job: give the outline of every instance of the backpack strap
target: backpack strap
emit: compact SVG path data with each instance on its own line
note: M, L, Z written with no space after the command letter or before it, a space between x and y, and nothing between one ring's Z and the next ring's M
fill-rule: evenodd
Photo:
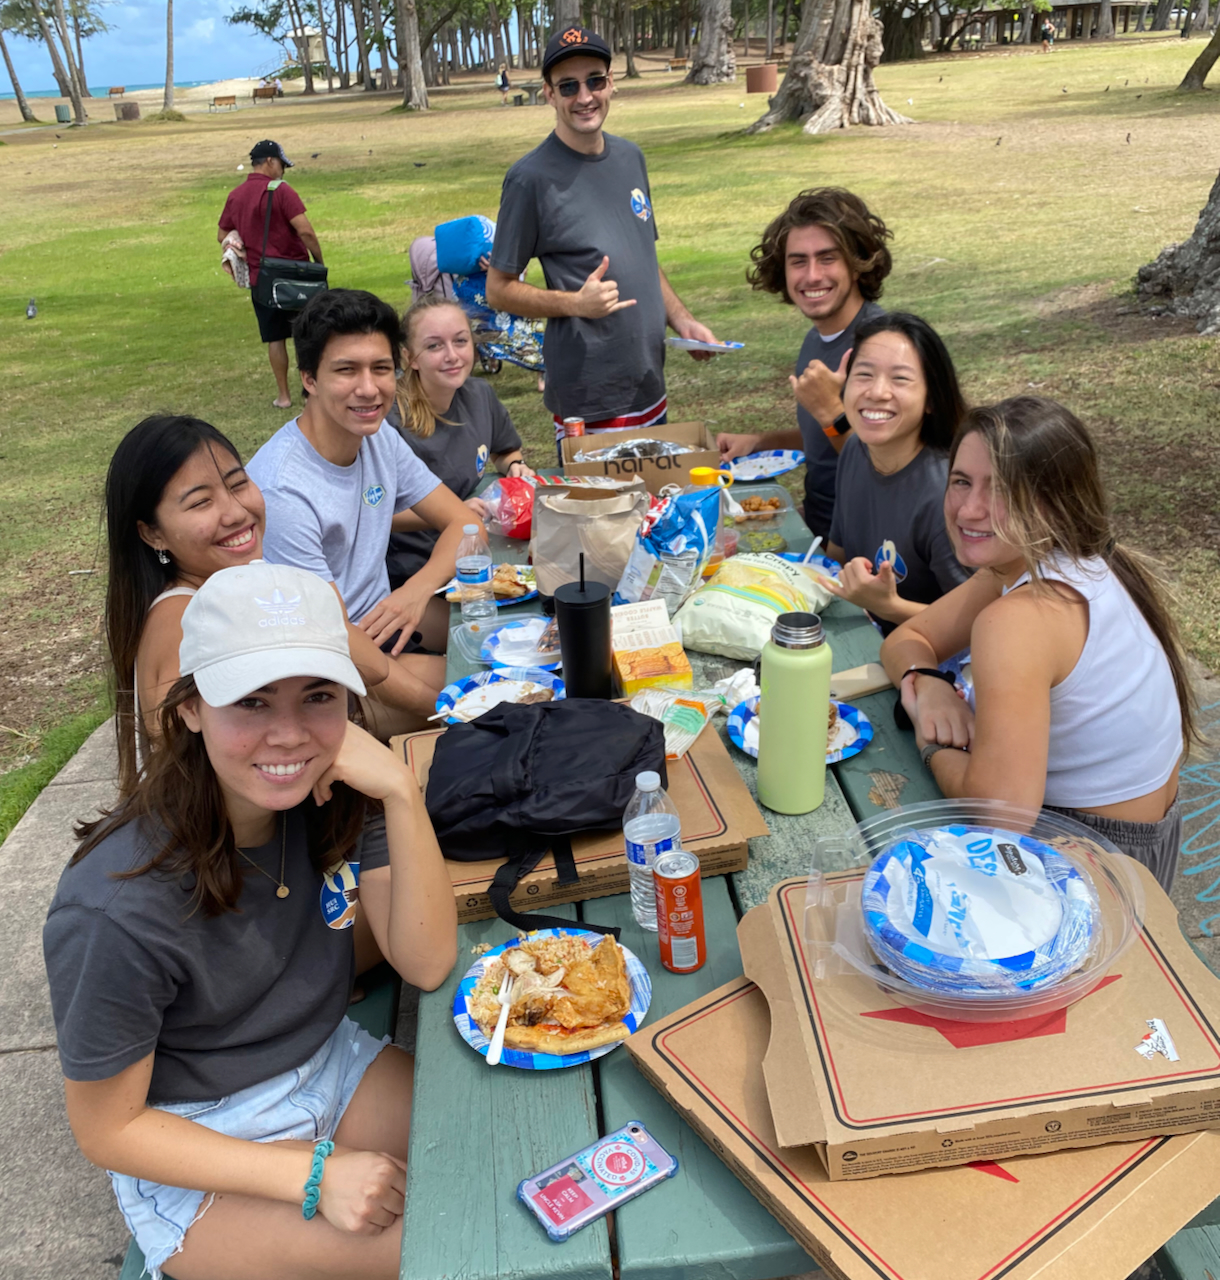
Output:
M515 910L510 903L510 894L521 879L535 869L546 853L548 842L554 855L560 883L571 883L578 879L569 839L565 836L552 837L549 841L523 832L513 832L508 858L498 867L488 891L490 900L499 918L525 932L541 928L571 928L575 922L569 919L531 912L527 914ZM581 927L589 931L613 935L617 941L622 931L619 927L581 922Z
M280 183L274 181L268 184L263 245L260 254L260 261L266 257L266 251L269 235L272 210L272 203L275 191Z

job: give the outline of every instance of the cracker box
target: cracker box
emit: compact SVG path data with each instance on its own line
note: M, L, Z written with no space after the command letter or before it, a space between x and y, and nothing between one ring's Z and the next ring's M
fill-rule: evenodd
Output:
M611 607L613 667L622 696L628 697L643 689L655 686L688 689L693 688L693 672L677 631L671 623L664 600L656 599Z

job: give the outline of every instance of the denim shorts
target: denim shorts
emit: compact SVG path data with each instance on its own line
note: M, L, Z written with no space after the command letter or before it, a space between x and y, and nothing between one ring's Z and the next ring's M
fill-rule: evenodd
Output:
M368 1066L389 1042L389 1036L378 1041L346 1016L328 1040L304 1064L229 1096L212 1101L159 1104L157 1109L182 1117L229 1136L262 1142L292 1139L314 1142L331 1139ZM186 1232L211 1204L211 1197L200 1191L181 1189L113 1172L109 1174L124 1220L145 1257L145 1273L162 1280L162 1267L182 1248Z

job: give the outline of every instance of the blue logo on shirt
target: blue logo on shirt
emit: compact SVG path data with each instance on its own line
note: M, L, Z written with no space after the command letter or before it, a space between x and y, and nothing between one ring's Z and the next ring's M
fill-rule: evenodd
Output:
M362 496L365 504L371 507L375 507L381 503L385 496L385 489L380 485L372 485L364 491Z
M320 906L324 920L331 929L344 929L352 927L358 900L359 863L344 861L324 875L323 883L320 893Z
M874 560L874 572L879 574L882 563L889 562L893 569L896 581L901 582L907 577L908 570L893 541L886 539L876 553Z
M630 201L632 213L646 223L652 216L652 208L648 197L641 188L632 189Z
M484 444L479 446L476 455L476 468L478 476L482 478L489 456L489 450L488 445Z

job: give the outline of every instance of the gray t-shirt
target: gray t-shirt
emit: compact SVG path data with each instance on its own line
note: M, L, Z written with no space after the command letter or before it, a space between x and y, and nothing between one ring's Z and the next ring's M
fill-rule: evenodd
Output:
M162 831L146 835L134 821L119 829L78 863L64 869L44 927L43 943L63 1074L75 1082L105 1080L155 1051L149 1102L214 1100L262 1082L303 1063L324 1043L346 1013L354 976L350 889L362 870L389 864L383 814L371 814L346 866L325 877L313 868L308 854L304 811L313 801L288 813L284 880L290 895L277 899L281 846L279 832L269 844L245 851L268 875L246 866L239 910L208 919L193 907L193 881L156 871L125 880L114 875L141 866L161 847Z
M396 404L387 416L384 429L394 428L411 449L437 478L463 500L471 496L487 472L491 457L521 449L521 441L508 412L492 388L482 380L471 378L456 392L443 422L438 420L432 437L420 437L402 426ZM440 534L435 529L391 534L386 562L391 588L397 588L426 563Z
M266 505L265 559L304 569L336 584L352 621L356 623L390 592L385 563L393 516L427 497L440 484L395 430L382 428L362 441L355 463L345 467L330 463L309 443L294 418L261 447L247 465L247 472L263 492Z
M553 133L509 169L504 181L491 265L515 277L535 258L540 260L549 289L577 292L605 255L610 258L606 277L618 283L620 300L634 299L637 304L599 319L553 318L547 321L543 348L547 372L544 403L558 417L580 416L591 422L644 410L664 398L665 316L655 245L657 233L644 157L635 143L604 133L605 148L600 155L584 155L569 148Z
M884 559L892 560L901 599L929 605L966 580L971 573L956 559L945 523L943 507L948 471L947 455L925 446L902 470L885 476L875 470L863 442L853 435L846 442L838 460L837 492L829 541L843 548L846 560L860 556L871 561L876 572ZM896 628L894 623L876 619L883 636Z
M804 520L814 534L827 537L835 506L836 478L839 455L819 424L805 408L797 404L797 423L802 435L806 460ZM865 301L848 326L830 342L824 341L816 327L811 328L804 341L797 359L795 373L798 378L813 360L818 360L832 372L836 371L845 353L854 346L854 336L857 329L868 321L885 313L877 303Z

